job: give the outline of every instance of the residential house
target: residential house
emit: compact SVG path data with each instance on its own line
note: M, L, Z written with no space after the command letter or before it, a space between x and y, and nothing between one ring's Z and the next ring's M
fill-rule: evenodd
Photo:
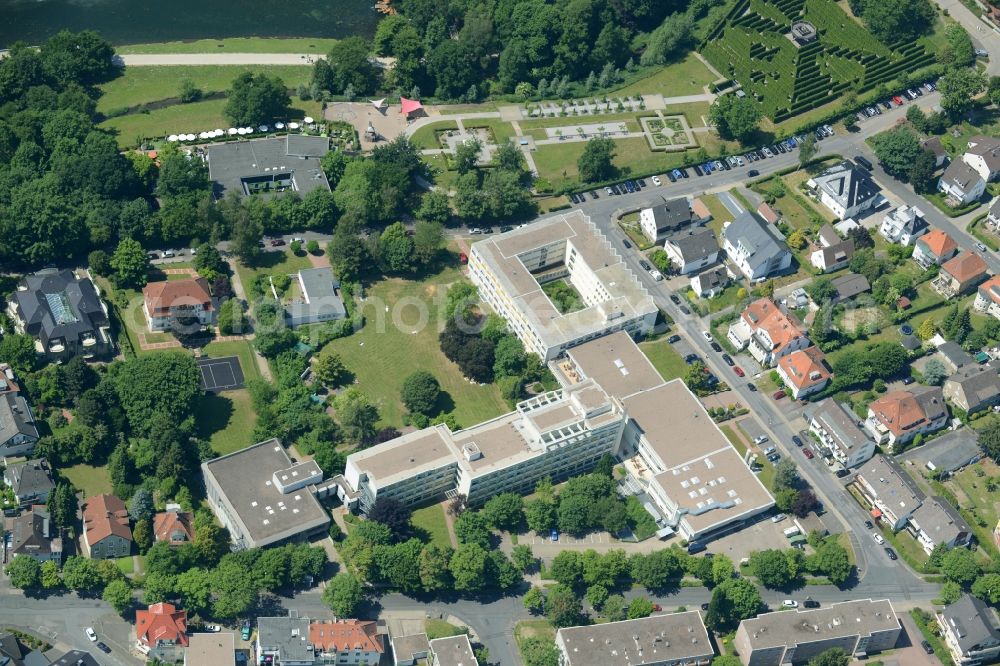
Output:
M382 637L378 632L377 622L352 619L339 619L331 622L315 622L309 625L309 641L313 646L318 662L331 664L356 666L360 665L377 666L385 650Z
M787 387L791 389L793 398L801 399L818 392L824 389L830 381L833 373L822 351L817 346L811 346L804 349L794 351L779 358L777 365L777 372Z
M937 544L941 544L949 548L964 547L968 546L972 537L971 528L952 505L940 497L932 497L927 499L911 514L907 528L929 556Z
M806 348L811 344L800 327L791 320L771 299L763 298L749 304L735 323L729 327L727 338L739 350L748 349L752 356L764 367L773 367L781 357Z
M463 633L455 636L445 637L430 640L429 645L432 658L429 666L479 666L479 663L472 649L471 643L467 635Z
M56 362L66 360L78 354L89 360L110 355L114 350L108 311L92 281L88 278L77 278L71 270L45 269L22 279L8 305L8 313L14 322L15 332L34 337L36 352L50 361Z
M393 666L415 666L423 660L427 659L430 653L429 641L425 633L402 636L390 636L390 643L392 647L393 661Z
M185 650L183 666L236 666L235 634L231 631L194 633L189 636L187 649Z
M880 445L887 445L890 453L896 448L904 446L913 440L917 435L935 431L945 426L949 416L941 387L921 387L908 390L898 390L887 393L870 404L865 426Z
M945 298L950 299L972 291L976 286L988 277L987 271L988 267L984 259L974 252L966 250L942 264L939 274L932 282L932 287Z
M822 272L831 272L846 267L849 263L855 249L854 241L849 238L843 240L830 224L826 224L821 227L818 233L816 248L810 255L810 263Z
M724 266L719 266L703 272L692 277L690 281L691 288L698 297L711 297L720 293L728 286L731 281L731 277Z
M732 643L744 666L780 666L805 664L818 655L832 648L840 648L850 657L864 658L869 655L894 648L902 632L901 624L889 600L864 599L836 603L816 609L799 609L790 611L766 613L741 621Z
M10 553L11 557L24 556L32 557L40 562L53 561L61 565L63 550L62 540L56 527L51 521L49 513L46 507L41 505L34 505L30 509L14 519L12 523Z
M868 461L875 453L876 444L863 428L860 421L850 408L829 397L819 403L807 416L810 431L820 440L819 448L827 453L845 469L854 468Z
M831 283L836 292L832 299L833 303L838 303L850 300L863 293L869 292L871 287L866 277L860 274L848 272L831 280Z
M807 186L815 190L821 202L840 220L856 217L878 205L881 200L879 188L872 179L868 171L860 168L848 161L842 161L808 181Z
M685 275L699 271L715 263L718 259L720 249L714 232L709 228L692 228L675 234L667 238L664 244L664 248L671 261L681 274Z
M933 153L935 158L935 167L940 168L949 158L947 151L942 144L938 137L929 137L921 140L920 145L923 150Z
M992 202L985 221L985 227L995 232L1000 231L1000 197L996 197Z
M762 202L756 209L757 213L762 219L770 224L776 224L781 219L779 214L769 205L765 202Z
M67 652L58 658L51 662L51 666L102 666L89 652L76 650L72 650Z
M560 655L559 663L563 666L609 666L613 664L633 664L647 666L706 665L714 658L715 653L701 614L697 609L636 619L583 626L564 627L557 630L555 643Z
M976 298L974 302L974 308L978 311L991 315L995 318L1000 319L1000 276L994 276L978 286Z
M934 229L917 240L912 257L923 269L933 264L941 265L955 255L958 249L958 245L951 236L942 230Z
M991 408L996 405L1000 404L1000 378L996 361L982 365L967 365L959 369L944 382L943 395L948 400L956 407L969 414Z
M149 658L168 662L177 661L183 654L182 649L188 647L189 643L187 633L187 613L166 602L162 602L151 605L146 610L136 610L136 648Z
M699 223L705 223L711 220L712 216L711 212L701 199L697 197L690 200L691 213L694 220Z
M25 395L21 393L20 387L16 382L12 368L6 364L0 364L0 458L30 455L39 438L39 434L32 411Z
M300 295L285 305L285 319L289 326L293 327L342 319L346 318L346 310L340 289L340 282L335 279L329 266L300 270L296 276Z
M967 353L962 348L959 344L953 341L945 341L937 346L936 354L949 372L953 373L964 367L975 364L975 359Z
M940 478L945 478L969 465L979 461L983 457L983 452L978 442L978 432L969 427L963 427L945 434L935 439L933 453L924 459L924 466Z
M146 285L143 289L144 302L143 307L150 331L184 331L202 329L212 324L215 310L208 283L203 277L153 282Z
M879 454L867 461L858 469L852 482L856 488L871 507L871 515L894 531L898 531L904 527L912 514L921 504L924 498L923 493L913 485L912 479L889 457Z
M30 650L21 643L15 634L8 632L0 632L0 666L50 666L50 660L39 650Z
M36 504L45 504L51 491L55 488L50 466L45 458L40 458L23 462L10 464L4 471L3 477L5 485L12 489L15 499L21 507L26 507Z
M885 214L879 228L879 234L889 242L906 246L913 245L918 238L929 231L929 226L924 217L923 211L915 206L903 205Z
M969 140L966 152L962 155L962 160L976 171L983 180L988 182L996 180L1000 175L1000 139L981 135L976 135Z
M639 221L640 227L643 233L649 241L655 243L666 236L679 232L692 224L693 220L690 205L687 199L679 198L640 210Z
M948 605L937 614L937 622L952 660L958 666L977 666L995 661L1000 655L1000 628L994 611L981 600L966 593L957 601Z
M82 517L84 529L83 544L85 553L94 559L120 558L131 554L132 538L127 507L122 500L113 495L101 494L84 500L82 507Z
M723 247L730 259L749 280L761 280L773 274L786 270L791 266L792 256L783 237L773 226L768 224L750 212L743 212L734 220L724 227L722 233Z
M166 511L156 513L154 517L153 530L155 540L166 542L171 545L180 545L193 541L194 536L193 519L192 514L181 510L179 505L168 505Z
M960 207L979 200L985 192L986 182L973 167L961 160L955 160L948 166L938 182L938 189L946 195L946 201L954 207Z

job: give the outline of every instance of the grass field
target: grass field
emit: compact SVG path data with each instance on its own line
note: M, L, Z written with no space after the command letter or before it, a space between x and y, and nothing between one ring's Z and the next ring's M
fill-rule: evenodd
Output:
M117 558L115 561L119 569L126 575L131 575L134 571L134 562L132 556L124 556L126 557Z
M243 389L218 393L207 393L200 399L195 412L196 423L199 436L208 439L213 450L221 456L244 448L254 443L252 435L257 418L252 406L249 392Z
M514 636L520 650L525 640L531 638L537 637L542 639L548 643L554 644L555 638L555 629L549 621L544 619L539 619L535 620L523 620L517 623L514 632Z
M690 103L667 105L663 111L663 115L684 115L691 127L699 127L704 126L708 116L711 105L707 102L690 102Z
M238 75L247 71L280 77L287 87L293 88L300 84L308 84L312 71L309 67L289 66L211 65L207 66L167 66L127 67L118 78L101 85L102 96L98 101L98 111L103 112L122 107L131 107L179 96L182 82L188 79L206 94L226 91Z
M715 79L712 73L693 53L689 53L683 60L667 65L648 77L637 81L613 92L614 96L627 95L661 94L665 97L683 96L703 93L705 87Z
M276 38L244 37L246 38L207 39L167 42L120 45L115 47L116 52L120 54L212 53L285 53L326 54L337 40L321 38Z
M428 639L433 640L437 638L442 638L460 635L466 633L466 628L455 626L444 620L438 619L427 619L425 622L425 629Z
M95 467L84 464L79 464L71 467L60 469L59 473L69 481L84 497L88 497L99 494L112 492L112 484L106 468L102 467Z
M472 119L462 122L466 129L479 128L487 127L492 129L498 145L501 145L515 136L515 132L511 123L497 119Z
M256 358L249 341L228 341L224 342L212 342L205 346L202 351L205 356L216 358L231 356L238 356L245 379L260 378L260 371L256 362Z
M622 177L632 174L643 174L675 168L683 165L683 152L663 153L651 151L645 139L639 138L615 140L616 155L613 162L619 168ZM557 188L578 183L578 175L577 162L587 143L580 141L538 146L537 150L532 153L540 176L547 179Z
M116 132L119 145L123 147L134 147L144 139L160 139L172 133L188 132L195 133L205 130L229 127L223 112L227 100L219 99L170 106L144 113L131 114L109 119L100 124L101 127ZM321 105L314 101L305 101L293 96L290 117L299 117L307 115L322 117Z
M495 385L481 386L469 383L462 375L457 366L443 356L437 338L444 324L439 319L448 285L462 279L461 270L449 267L420 281L395 278L380 281L368 289L362 311L367 320L364 328L351 336L332 341L326 348L339 352L347 368L357 377L357 387L371 398L379 407L382 426L402 426L405 410L399 398L400 389L405 378L416 370L428 370L437 378L447 396L443 397L443 411L452 411L462 426L470 426L508 411Z
M251 282L258 275L292 274L304 269L312 268L307 254L296 255L289 250L274 252L270 251L262 252L256 264L251 267L245 266L237 261L237 272L244 288L247 292L248 298L253 298L249 293Z
M451 541L448 530L444 510L441 504L434 504L414 511L411 517L411 524L417 532L423 532L423 539L427 542L445 548L451 547Z
M422 149L440 149L441 147L437 140L436 132L440 130L457 130L458 126L456 121L452 120L442 120L424 126L420 128L412 135L411 140L416 146Z
M952 492L963 510L977 516L985 523L985 527L974 520L969 521L978 542L989 547L993 544L992 531L998 520L998 507L1000 507L1000 490L989 491L986 487L987 478L1000 476L1000 468L991 460L985 458L979 462L963 469L944 482L945 487ZM976 469L986 473L981 477L977 476Z
M640 343L640 348L664 379L669 380L684 376L688 367L681 356L675 351L671 345L664 340L646 342Z

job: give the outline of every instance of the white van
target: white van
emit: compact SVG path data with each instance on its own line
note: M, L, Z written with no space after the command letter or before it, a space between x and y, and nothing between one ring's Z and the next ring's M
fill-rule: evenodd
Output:
M788 538L790 538L800 534L800 530L797 526L793 526L783 530L783 534Z
M885 541L883 537L878 533L872 533L873 538L877 544L882 545L886 542Z

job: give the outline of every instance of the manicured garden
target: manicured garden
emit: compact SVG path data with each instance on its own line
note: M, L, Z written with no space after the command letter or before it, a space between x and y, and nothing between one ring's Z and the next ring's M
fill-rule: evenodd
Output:
M84 497L88 497L99 494L112 492L112 485L108 471L105 467L96 467L85 464L78 464L73 466L61 468L58 473L70 482Z
M422 541L444 548L448 548L452 545L442 504L434 504L429 506L413 511L410 521L414 529L419 535Z
M453 120L443 120L422 126L411 136L411 140L419 149L440 149L442 146L439 140L439 133L449 131L457 131L458 127L457 122Z

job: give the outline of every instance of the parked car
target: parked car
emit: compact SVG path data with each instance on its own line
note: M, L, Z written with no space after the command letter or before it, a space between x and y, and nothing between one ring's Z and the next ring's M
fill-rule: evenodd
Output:
M929 642L926 639L921 641L921 646L923 650L924 650L926 654L930 655L934 654L933 648Z
M596 190L594 190L590 192L590 194L591 198L595 200L599 199L599 196Z
M774 155L769 148L765 147L762 150L763 154L767 157L773 157Z
M609 196L614 194L614 192L611 187L606 187L605 190L606 192Z
M468 256L464 253L460 253L459 257L460 263L464 265L468 263Z
M85 628L85 633L90 641L97 642L97 635L92 627Z
M273 239L269 242L272 247L276 247L283 246L286 242L282 239ZM165 257L169 255L165 251L164 255ZM172 253L168 256L173 256Z
M161 255L165 258L171 258L175 256L175 252L172 250L165 250ZM283 241L280 243L283 244Z
M884 550L886 554L889 558L891 560L897 560L898 556L897 555L893 549L889 547L885 547Z
M673 183L677 182L677 178L672 172L668 172L664 175Z
M710 344L710 346L713 350L714 351L718 353L722 352L722 348L719 344L719 343L713 340Z
M782 390L777 390L779 391L775 391L772 395L772 399L779 400L785 397L785 392Z
M842 469L838 469L835 473L836 478L842 478L848 475L849 473L846 469L840 468Z
M625 189L628 193L632 193L634 192L634 188L629 181L627 181L623 184Z
M878 532L872 534L873 539L877 544L882 545L886 542L885 541L884 539Z
M855 162L859 164L865 168L870 171L874 169L872 162L862 155L855 156Z
M559 538L559 534L558 530L554 529L552 529L550 535L550 537L553 542L557 542Z
M752 392L756 392L757 388L755 384L751 382L747 384L747 388Z
M743 369L739 366L735 366L734 368L734 372L737 376L741 378L745 376L745 373Z
M769 441L767 434L763 434L758 436L753 439L753 443L758 446ZM771 453L775 450L774 447L769 447L766 453Z
M102 641L98 641L96 644L96 647L107 654L111 653L112 649Z
M905 101L901 96L897 95L892 98L892 101L896 103L897 105L902 106L905 102Z
M729 366L732 367L736 364L735 363L731 357L727 354L723 353L722 356L723 361Z
M652 183L656 186L661 186L662 182L659 176L654 175L651 178Z
M706 550L706 546L704 543L693 541L688 543L687 550L688 554L693 554L704 551Z
M506 233L512 230L514 228L508 225L504 225L500 227L500 232L502 233ZM578 196L582 203L583 199L582 193L581 195L578 195Z
M687 315L691 314L690 310L683 304L679 306L679 308L683 314Z
M760 175L759 171L755 169L750 169L748 172L748 176L751 177L755 177Z
M680 305L681 303L680 298L675 294L670 294L669 299L676 305Z
M293 237L292 239L291 237L291 242L296 242L302 244L306 242L304 238L300 237Z
M217 633L222 631L222 627L220 625L214 624L213 625L209 625L204 629L208 632L215 633Z
M686 169L682 167L676 170L680 172L681 177L685 178L685 179L689 178L689 174L688 174Z
M707 611L709 608L709 603L702 603L701 606L701 610L703 611Z
M987 248L983 243L979 242L978 241L975 245L976 249L980 251L981 252L985 253L987 252Z
M670 336L667 340L668 343L673 344L680 341L681 339L680 335L675 334Z
M811 460L815 457L814 454L811 449L807 448L803 448L802 451L806 458Z
M799 448L803 447L803 442L801 438L797 435L793 435L791 439L794 444Z
M703 330L702 333L703 337L709 342L713 341L713 337L711 333L707 330Z
M631 249L632 247L632 243L627 239L623 239L623 244L626 248Z
M788 608L793 609L798 607L798 602L794 600L790 599L786 599L781 602L781 606L784 608Z
M148 259L153 260L159 259L160 255L156 252L152 252L148 252L147 255Z
M806 608L820 608L820 603L814 600L810 597L807 597L803 602L803 606Z
M864 524L867 529L873 529L874 527L873 523L869 520L864 520Z
M777 514L771 518L772 523L777 523L782 521L786 519L787 518L786 514L782 513Z
M696 354L691 353L687 355L684 360L688 365L701 361L701 358Z
M249 640L251 635L251 626L249 623L245 623L241 629L241 639L245 641Z
M777 453L774 453L767 456L768 461L772 463L777 463L781 456Z
M703 171L702 171L700 166L696 165L693 168L696 174L696 175L700 176L704 175Z
M651 265L646 261L644 260L640 260L640 265L643 269L644 270L648 271L651 269Z

